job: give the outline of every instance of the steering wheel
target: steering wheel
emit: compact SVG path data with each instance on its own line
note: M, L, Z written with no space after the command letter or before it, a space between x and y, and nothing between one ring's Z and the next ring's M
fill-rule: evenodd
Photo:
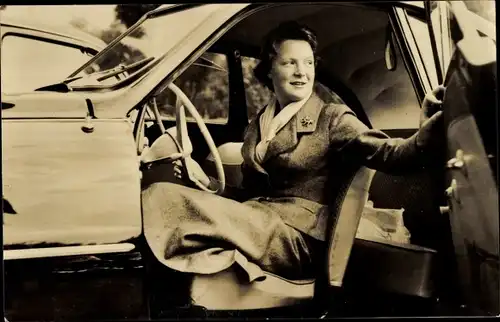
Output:
M221 159L217 148L201 116L193 104L180 88L171 82L170 84L166 87L176 94L177 99L176 106L176 135L166 130L161 121L160 114L154 99L152 109L156 120L163 134L154 141L149 150L153 150L152 156L148 156L142 158L143 162L150 163L163 160L163 161L172 162L180 159L184 168L185 177L200 189L207 192L221 195L225 188L225 175ZM217 173L217 180L218 186L216 190L212 190L194 177L191 162L185 162L190 160L193 148L188 134L185 108L187 109L196 122L205 140L214 159ZM171 153L167 156L162 156L168 151L179 151L175 153ZM173 141L176 146L171 146Z

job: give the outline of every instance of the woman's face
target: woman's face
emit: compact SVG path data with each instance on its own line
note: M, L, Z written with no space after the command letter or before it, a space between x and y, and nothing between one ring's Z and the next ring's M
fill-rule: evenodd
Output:
M277 55L273 61L269 76L271 78L276 96L278 101L282 107L292 102L301 100L307 97L312 91L315 75L315 69L314 54L309 42L302 40L285 40L278 45L277 51Z

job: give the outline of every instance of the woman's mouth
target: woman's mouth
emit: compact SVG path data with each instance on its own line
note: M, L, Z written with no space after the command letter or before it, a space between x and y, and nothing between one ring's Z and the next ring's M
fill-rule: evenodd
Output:
M306 85L307 83L308 82L295 81L294 82L290 82L291 85L297 87L302 87Z

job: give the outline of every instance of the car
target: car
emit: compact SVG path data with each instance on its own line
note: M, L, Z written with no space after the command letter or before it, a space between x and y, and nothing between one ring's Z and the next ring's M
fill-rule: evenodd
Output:
M55 24L37 22L32 20L10 17L3 15L0 21L0 25L2 56L2 93L29 92L45 85L51 84L65 77L100 51L106 47L106 43L99 38L70 25L66 26Z
M495 315L499 314L497 137L496 130L496 36L493 22L488 20L493 2L431 1L379 2L191 4L163 6L146 14L137 23L82 66L53 83L26 94L2 95L3 234L5 269L6 318L10 320L137 319L221 316L294 316L317 317L456 315ZM339 221L327 227L333 243L324 259L324 270L312 281L290 281L268 274L266 280L243 285L231 270L215 276L199 276L167 271L155 260L144 236L140 190L152 182L167 181L197 187L172 176L172 162L189 154L226 188L214 192L238 200L241 156L237 156L245 128L271 95L253 76L252 70L258 62L260 40L272 28L284 20L296 20L318 31L320 63L317 68L317 90L325 99L347 104L367 126L381 129L391 137L409 137L418 130L420 105L425 95L441 83L447 87L443 105L446 131L439 137L448 147L440 169L425 169L413 175L395 176L360 169L337 213ZM370 199L375 210L403 214L405 226L411 234L411 243L355 237L358 221ZM184 305L187 297L194 305Z

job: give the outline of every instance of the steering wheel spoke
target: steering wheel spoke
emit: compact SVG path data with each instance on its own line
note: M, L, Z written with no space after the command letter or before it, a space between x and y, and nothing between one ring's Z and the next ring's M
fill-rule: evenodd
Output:
M175 93L177 98L176 105L176 128L177 140L180 146L179 148L183 157L183 163L189 180L202 190L211 193L222 194L225 188L225 175L221 159L216 146L202 118L190 100L180 88L173 83L169 83L168 88ZM207 186L200 182L194 175L189 162L185 160L190 157L193 147L188 133L185 109L187 109L196 122L208 146L210 151L214 158L218 179L217 177L218 186L217 190L212 190Z

